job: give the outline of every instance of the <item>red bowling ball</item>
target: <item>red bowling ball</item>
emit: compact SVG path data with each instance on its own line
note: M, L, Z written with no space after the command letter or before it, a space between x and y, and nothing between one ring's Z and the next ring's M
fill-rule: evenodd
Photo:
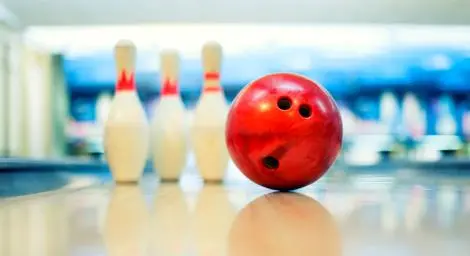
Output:
M226 127L226 141L229 152L234 162L244 175L254 182L264 187L276 190L294 190L308 185L316 181L327 171L337 158L342 145L342 124L340 114L334 100L324 88L310 79L299 75L288 73L276 73L264 76L248 84L235 98L229 112Z

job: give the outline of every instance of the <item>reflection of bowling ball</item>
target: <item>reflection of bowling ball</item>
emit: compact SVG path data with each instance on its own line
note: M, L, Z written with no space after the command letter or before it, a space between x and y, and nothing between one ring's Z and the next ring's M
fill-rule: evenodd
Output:
M329 213L320 203L309 197L300 194L292 193L286 193L276 192L258 198L246 206L237 216L232 225L229 235L229 256L262 256L293 255L298 256L307 255L336 256L341 255L341 244L339 232L332 217Z
M231 157L239 169L250 179L256 183L271 189L284 190L296 189L307 185L319 179L333 163L338 155L342 144L342 126L340 114L334 101L327 91L314 82L304 77L293 74L279 73L262 77L254 81L245 87L234 100L228 116L226 130L226 141Z

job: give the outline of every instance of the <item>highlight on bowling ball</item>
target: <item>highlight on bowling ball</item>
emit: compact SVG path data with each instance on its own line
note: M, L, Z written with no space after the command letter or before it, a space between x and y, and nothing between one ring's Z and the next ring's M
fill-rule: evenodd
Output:
M233 161L243 174L252 181L266 188L283 191L294 190L312 184L325 174L337 158L341 149L343 139L341 118L337 105L326 89L317 83L303 76L291 73L275 73L258 78L246 86L235 98L229 112L226 125L226 143Z

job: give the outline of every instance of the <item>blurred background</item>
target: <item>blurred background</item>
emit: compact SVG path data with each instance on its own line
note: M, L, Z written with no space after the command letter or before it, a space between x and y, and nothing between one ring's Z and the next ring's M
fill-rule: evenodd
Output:
M116 1L2 0L0 7L0 156L10 158L45 159L102 159L102 131L113 93L115 77L112 49L117 40L124 38L132 39L138 47L137 82L139 95L151 119L153 105L159 97L159 50L168 47L177 49L182 57L180 81L182 98L190 114L198 99L202 88L201 45L208 40L218 40L224 48L222 84L229 104L246 84L257 77L273 72L286 71L299 73L319 82L332 94L341 110L344 125L345 145L338 163L352 166L375 165L385 162L432 162L443 161L464 162L470 159L470 17L470 2L462 0L444 1L430 0L398 1L386 0L274 1L261 0L250 3L227 1Z
M197 174L192 156L179 185L158 184L152 179L144 179L146 205L139 190L131 187L111 191L109 186L90 186L111 180L103 154L103 127L114 92L115 74L112 52L115 43L122 38L133 40L138 48L137 77L138 92L149 118L153 117L152 108L160 96L159 67L159 51L164 48L176 48L181 55L180 91L190 117L200 95L202 84L201 47L207 40L217 40L223 47L222 85L228 104L250 80L271 72L288 71L302 74L322 84L335 99L341 111L344 128L344 143L341 155L330 172L337 183L323 179L305 191L305 195L319 201L335 218L345 237L344 246L346 255L468 255L470 222L470 189L468 179L470 167L470 0L203 0L0 0L0 202L0 255L100 255L107 238L111 237L110 249L126 247L141 248L140 227L150 227L151 242L162 247L176 247L180 235L188 233L188 241L203 233L204 242L186 242L192 246L215 244L223 246L231 222L239 209L266 192L260 186L231 188L194 182ZM262 223L275 228L280 223L292 228L269 233L296 238L316 246L311 237L327 237L322 226L310 225L319 215L304 198L293 205L272 198L249 210L257 211L253 231ZM54 194L13 202L3 198L56 190ZM244 178L233 164L227 170L231 181ZM60 189L87 188L75 193ZM257 232L250 232L245 237L250 241ZM193 232L192 226L201 227L202 233ZM80 174L60 171L73 168ZM271 242L274 246L288 243ZM147 220L147 204L151 214Z

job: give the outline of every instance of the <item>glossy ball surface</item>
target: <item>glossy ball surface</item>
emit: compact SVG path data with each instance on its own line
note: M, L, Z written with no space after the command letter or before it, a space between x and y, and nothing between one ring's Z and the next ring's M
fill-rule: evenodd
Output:
M336 159L340 151L342 143L342 125L339 111L333 99L323 87L306 77L289 73L276 73L267 75L255 80L246 86L235 98L229 112L226 127L226 143L233 161L243 174L255 183L268 188L278 190L292 190L306 186L316 181L326 172Z

